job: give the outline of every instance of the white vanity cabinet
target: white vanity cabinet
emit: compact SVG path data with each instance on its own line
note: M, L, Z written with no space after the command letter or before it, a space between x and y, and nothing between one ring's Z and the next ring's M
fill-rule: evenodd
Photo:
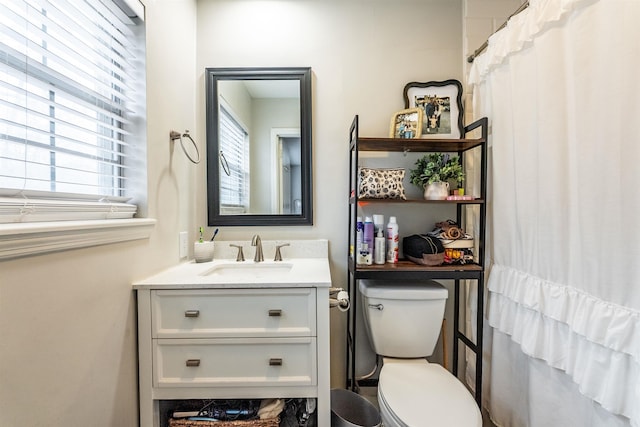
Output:
M315 289L304 289L160 290L151 291L151 318L153 365L153 384L157 387L223 387L231 385L256 386L313 386L317 385L316 364L316 299Z
M329 295L330 279L328 273L310 283L284 281L280 283L200 283L196 280L174 280L179 269L188 276L193 266L186 265L133 285L137 295L138 317L140 415L140 427L161 427L160 400L215 399L317 398L317 426L329 427L330 422L329 345Z

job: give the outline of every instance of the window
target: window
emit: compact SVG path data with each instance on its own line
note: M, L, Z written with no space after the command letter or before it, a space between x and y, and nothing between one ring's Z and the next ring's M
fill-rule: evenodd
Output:
M132 218L136 212L135 198L137 182L134 163L144 162L144 123L145 99L144 68L144 24L130 9L118 7L112 0L79 2L75 1L14 0L0 4L0 175L0 223L14 223L67 220L96 220Z
M220 140L221 160L223 164L220 175L220 204L222 213L231 214L246 213L249 208L249 158L248 135L245 129L231 115L225 107L220 106Z

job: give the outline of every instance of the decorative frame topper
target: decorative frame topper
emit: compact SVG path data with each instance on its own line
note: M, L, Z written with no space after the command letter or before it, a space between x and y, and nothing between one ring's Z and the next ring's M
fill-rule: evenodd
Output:
M415 82L408 83L404 89L405 108L419 108L422 112L422 129L419 138L427 138L457 139L462 137L463 127L462 86L458 80L445 80L447 81Z

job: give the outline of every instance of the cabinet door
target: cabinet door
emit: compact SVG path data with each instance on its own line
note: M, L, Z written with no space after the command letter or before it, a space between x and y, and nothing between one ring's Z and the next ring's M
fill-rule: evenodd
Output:
M164 339L154 340L154 387L192 387L277 386L309 386L317 384L316 339L312 337L305 338L215 339Z
M271 289L159 290L152 292L152 329L154 338L205 338L228 337L273 337L316 336L316 290L311 288Z

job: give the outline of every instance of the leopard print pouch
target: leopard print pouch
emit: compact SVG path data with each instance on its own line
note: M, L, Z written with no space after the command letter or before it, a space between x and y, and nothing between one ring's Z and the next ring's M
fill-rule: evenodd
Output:
M405 168L387 169L377 169L361 167L359 170L359 198L394 199L401 199L406 200L405 191L403 185L403 181L405 174Z

